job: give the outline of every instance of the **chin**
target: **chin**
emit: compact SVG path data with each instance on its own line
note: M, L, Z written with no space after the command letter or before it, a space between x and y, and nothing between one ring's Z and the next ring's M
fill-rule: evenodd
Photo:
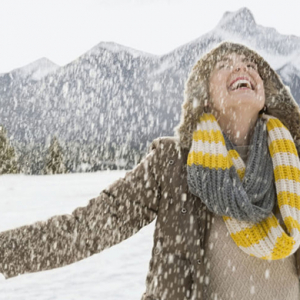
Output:
M264 106L264 103L260 100L255 97L252 96L254 95L235 95L235 97L231 97L233 98L229 101L231 101L233 105L239 104L239 106L242 105L248 105L253 106L259 108Z
M227 106L222 108L229 111L240 111L242 112L247 111L251 112L251 114L259 113L263 107L263 105L258 105L257 101L258 100L254 101L251 99L242 99L244 100L240 100L237 102L231 103L231 106L228 102L229 105L225 105Z

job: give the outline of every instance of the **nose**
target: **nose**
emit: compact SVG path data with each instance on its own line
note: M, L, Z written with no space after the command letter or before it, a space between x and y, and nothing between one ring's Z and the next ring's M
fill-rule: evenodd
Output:
M246 70L248 69L247 64L243 62L238 62L234 64L233 65L233 70L236 71L240 71L241 69Z

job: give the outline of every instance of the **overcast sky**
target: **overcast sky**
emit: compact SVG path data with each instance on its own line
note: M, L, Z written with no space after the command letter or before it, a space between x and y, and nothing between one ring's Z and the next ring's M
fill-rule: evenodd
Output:
M228 0L224 1L216 0L0 0L0 74L30 63L42 57L46 57L55 63L62 66L72 61L102 41L111 41L154 54L164 54L183 44L195 39L213 29L226 11L235 11L243 7L249 8L252 12L257 23L267 27L274 27L282 34L295 35L300 37L300 22L299 18L300 0L276 0L270 1L254 0L250 1Z

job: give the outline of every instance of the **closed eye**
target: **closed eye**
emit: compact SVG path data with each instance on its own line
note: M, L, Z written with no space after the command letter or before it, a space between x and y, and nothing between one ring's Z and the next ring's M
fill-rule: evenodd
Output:
M247 68L251 68L257 71L257 65L252 63L248 63L247 66ZM225 67L227 68L231 67L230 68L234 67L232 65L228 64L225 65L224 63L223 65L219 65L219 69L221 69Z
M247 67L249 67L249 66L256 70L257 70L257 66L253 64L247 64Z
M220 64L219 69L220 69L224 67L225 65L221 65ZM229 68L229 65L226 65L227 68L228 66Z

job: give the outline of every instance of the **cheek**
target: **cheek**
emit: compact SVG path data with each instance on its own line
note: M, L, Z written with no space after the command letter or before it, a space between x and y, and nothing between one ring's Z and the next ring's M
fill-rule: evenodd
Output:
M257 86L259 98L261 99L258 99L264 102L265 100L265 91L263 83L259 83Z
M224 97L224 93L228 90L227 89L226 85L224 85L224 81L219 80L215 80L215 81L211 83L210 88L210 95L214 96L218 96L223 95Z
M217 95L213 98L212 102L212 106L215 110L219 111L225 108L226 104L225 100L224 102L224 97L222 97L218 95Z
M258 75L254 77L255 80L257 84L257 88L259 92L260 93L264 92L264 83L260 76L258 76Z

